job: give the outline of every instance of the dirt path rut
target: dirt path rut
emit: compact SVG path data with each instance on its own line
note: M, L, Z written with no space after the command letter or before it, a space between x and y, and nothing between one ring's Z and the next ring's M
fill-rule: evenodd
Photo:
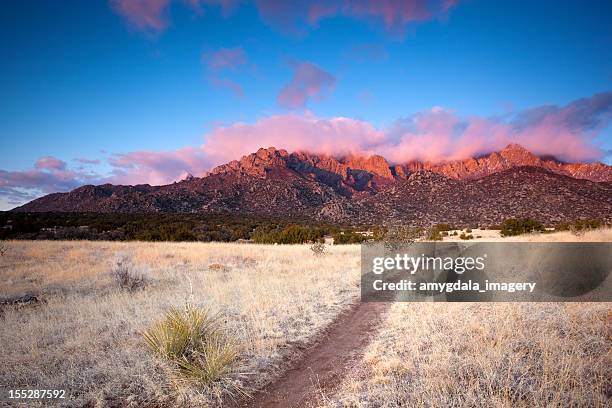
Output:
M307 407L313 404L322 391L328 392L333 390L368 343L371 335L377 326L384 311L389 307L388 303L373 302L371 303L358 303L338 317L326 330L323 338L316 344L310 348L305 350L302 358L278 380L265 388L244 404L245 407L272 408Z

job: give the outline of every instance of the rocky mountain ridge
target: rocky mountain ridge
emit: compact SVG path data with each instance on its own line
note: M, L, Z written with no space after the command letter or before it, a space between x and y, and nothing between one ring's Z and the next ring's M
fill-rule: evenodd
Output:
M67 193L55 193L40 198L14 210L23 212L188 213L221 213L271 216L357 224L392 222L423 224L438 222L494 224L511 217L529 216L544 222L571 221L580 218L596 218L612 222L612 167L604 164L567 164L551 159L539 158L518 145L511 145L504 149L479 158L438 164L422 164L391 165L381 156L360 157L352 156L337 158L303 152L290 153L273 147L264 149L217 167L204 177L189 177L179 182L163 186L116 186L108 184L99 186L84 186Z

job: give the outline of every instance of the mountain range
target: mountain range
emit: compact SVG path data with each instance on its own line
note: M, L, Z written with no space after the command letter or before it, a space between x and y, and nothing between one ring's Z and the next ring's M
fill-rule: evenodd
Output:
M548 223L572 221L581 218L594 218L612 222L612 166L601 163L564 163L551 157L538 157L519 145L512 144L500 151L469 159L439 163L419 162L392 164L379 155L336 157L305 152L289 152L272 147L258 151L217 167L202 177L188 176L185 180L162 186L138 185L133 186L101 185L86 185L67 193L53 193L12 210L20 212L188 213L227 213L239 215L261 215L341 223L360 224L395 222L425 225L437 222L446 222L458 225L492 225L512 217L529 217Z

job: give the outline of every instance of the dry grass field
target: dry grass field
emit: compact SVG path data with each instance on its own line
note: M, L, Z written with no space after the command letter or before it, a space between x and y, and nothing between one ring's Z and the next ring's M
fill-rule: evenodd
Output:
M336 394L323 396L320 401L321 407L535 407L539 406L556 407L609 407L612 390L612 308L607 303L559 304L531 303L397 303L392 305L363 356L343 382Z
M272 380L298 357L304 345L315 342L325 327L359 298L359 246L334 246L318 257L306 246L274 246L210 243L123 243L68 241L11 241L0 264L0 387L65 389L72 398L59 403L68 406L169 406L218 406L232 402L232 389L255 390ZM609 303L555 304L532 303L496 304L460 304L398 303L385 310L367 348L358 351L345 378L332 390L321 390L318 405L328 407L471 406L608 406L612 397L612 308ZM240 369L232 378L206 385L180 380L175 370L148 349L142 333L174 307L181 310L188 304L208 309L220 317L223 329L236 345ZM133 273L144 278L145 287L131 291L120 288L111 272L118 259L128 259ZM612 241L610 229L577 236L563 233L516 237L512 240ZM35 296L38 301L30 304L6 304L25 295Z
M232 244L176 243L42 242L10 242L6 255L0 259L0 296L5 298L33 294L42 300L36 305L2 306L0 322L0 382L4 388L30 388L65 389L75 398L66 405L77 406L171 406L218 405L225 387L198 387L175 382L163 363L149 352L141 334L152 322L161 318L171 306L181 307L187 302L221 312L226 329L238 343L244 376L238 379L246 388L259 386L269 380L281 362L294 354L294 347L314 340L319 332L358 296L359 264L359 246L336 246L323 256L316 257L307 246L265 246ZM132 292L120 291L109 272L118 254L128 254L150 282L143 290Z

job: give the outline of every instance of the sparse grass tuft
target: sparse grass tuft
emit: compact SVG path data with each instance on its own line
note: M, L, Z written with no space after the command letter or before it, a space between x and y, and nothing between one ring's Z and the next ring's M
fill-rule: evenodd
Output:
M144 332L143 336L149 348L160 356L174 367L182 379L191 380L201 384L209 385L231 379L240 374L237 363L239 352L237 345L223 332L222 322L217 315L213 315L207 310L191 306L187 306L182 312L173 306L167 313L165 318L155 323ZM244 391L235 386L233 390L243 395Z
M316 256L320 256L324 254L326 249L326 247L324 243L320 242L314 242L310 247L311 250Z
M116 257L112 267L112 274L116 282L121 289L132 292L143 289L146 285L148 281L149 271L147 266L143 265L135 265L132 261L130 257L124 254L121 254Z

